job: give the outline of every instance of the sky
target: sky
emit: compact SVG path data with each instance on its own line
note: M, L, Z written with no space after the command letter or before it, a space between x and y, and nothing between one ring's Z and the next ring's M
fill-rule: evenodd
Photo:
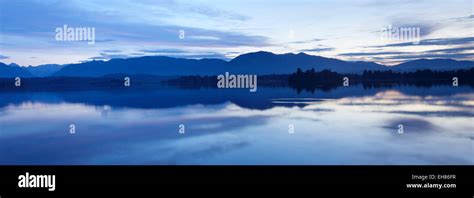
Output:
M79 63L85 61L160 55L185 58L219 58L229 60L241 54L258 51L268 51L279 54L284 53L303 53L351 61L370 61L390 65L421 58L451 58L459 60L474 60L474 0L381 0L377 1L367 0L251 0L228 1L216 0L194 0L190 1L166 0L0 0L0 62L15 63L24 66L30 65ZM57 39L57 28L61 28L65 25L74 28L94 28L94 44L85 41L66 41ZM383 37L384 30L390 27L399 28L416 28L420 35L409 39L399 39Z

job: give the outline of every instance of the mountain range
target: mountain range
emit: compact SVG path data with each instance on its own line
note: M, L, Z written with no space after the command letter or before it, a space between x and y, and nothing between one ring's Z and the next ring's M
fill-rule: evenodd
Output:
M241 55L229 61L218 59L194 59L176 58L164 56L149 56L121 59L112 59L108 61L97 61L95 60L83 63L62 65L51 64L36 66L21 67L13 63L8 65L0 62L0 78L23 77L46 77L50 76L65 77L97 77L115 74L142 74L162 76L208 75L216 75L228 72L240 74L289 74L295 72L298 67L304 70L313 68L317 71L328 69L340 73L361 73L365 70L381 70L408 71L415 71L420 69L443 70L448 70L469 69L474 66L474 61L459 61L451 59L420 59L410 61L393 66L387 66L371 62L358 61L354 62L346 61L301 53L295 54L291 53L283 54L276 54L269 52L260 51Z

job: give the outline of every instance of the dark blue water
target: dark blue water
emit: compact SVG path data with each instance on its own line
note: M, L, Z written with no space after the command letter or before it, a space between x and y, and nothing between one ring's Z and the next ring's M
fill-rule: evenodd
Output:
M257 92L252 93L245 89L182 89L168 88L132 90L115 89L107 90L41 92L0 92L0 164L206 164L473 164L474 118L474 89L470 87L449 87L437 86L429 88L401 87L366 89L360 86L334 88L330 90L298 93L290 88L273 88L259 87ZM75 128L73 134L70 129L72 124Z

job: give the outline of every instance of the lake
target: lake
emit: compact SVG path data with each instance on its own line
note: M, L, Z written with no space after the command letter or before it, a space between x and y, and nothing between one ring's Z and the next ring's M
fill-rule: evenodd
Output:
M367 88L360 85L325 90L305 91L300 92L288 87L259 87L255 94L246 89L181 89L169 87L134 89L47 91L0 91L0 165L119 165L126 164L219 165L366 165L393 164L397 165L446 164L474 164L473 150L474 132L474 88L466 86L455 87L445 86L420 87L410 86L400 86Z

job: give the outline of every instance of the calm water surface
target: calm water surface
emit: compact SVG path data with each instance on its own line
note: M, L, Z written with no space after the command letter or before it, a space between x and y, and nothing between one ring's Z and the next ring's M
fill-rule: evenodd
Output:
M401 87L366 89L360 86L322 91L296 93L292 88L259 88L255 94L247 90L185 89L165 89L132 91L114 90L47 92L0 92L0 164L193 164L318 164L474 164L473 150L474 132L474 89L469 87L433 87L429 88ZM75 135L68 132L70 124L76 125ZM179 124L185 125L185 134L179 134ZM289 133L289 125L294 125L294 133ZM399 124L403 125L403 133L398 133Z

